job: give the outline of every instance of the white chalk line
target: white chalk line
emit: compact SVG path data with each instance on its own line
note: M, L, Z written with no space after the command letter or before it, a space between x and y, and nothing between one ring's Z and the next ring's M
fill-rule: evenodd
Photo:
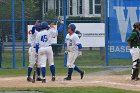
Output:
M101 85L106 84L114 85L123 86L136 87L140 88L140 85L135 85L131 84L121 83L114 82L101 80L99 80L95 81L84 82L80 81L82 82L78 81L80 82L74 81L70 82L72 81L61 81L57 82L60 83L73 84L84 84L82 85L87 84L103 84Z

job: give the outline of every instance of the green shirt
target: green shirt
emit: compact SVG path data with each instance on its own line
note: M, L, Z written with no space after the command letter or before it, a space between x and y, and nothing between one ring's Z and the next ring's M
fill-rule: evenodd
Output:
M134 29L131 34L128 40L126 41L131 42L131 46L129 47L136 47L140 45L138 45L139 39L139 32Z

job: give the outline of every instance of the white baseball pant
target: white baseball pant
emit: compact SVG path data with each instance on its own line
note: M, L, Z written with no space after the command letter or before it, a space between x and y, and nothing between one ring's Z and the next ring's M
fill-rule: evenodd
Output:
M49 66L54 65L54 60L52 48L53 47L49 46L47 47L43 47L39 48L38 58L40 66L42 67L46 67L46 62L48 59Z
M137 46L137 48L132 47L130 50L131 55L132 57L132 61L134 61L138 59L140 59L140 50Z
M76 59L78 56L78 51L73 51L75 52L68 52L67 59L67 67L70 68L74 68L75 67L74 63Z
M36 53L36 49L32 47L30 47L28 53L29 51L29 67L33 68L33 67L35 64L36 62L37 66L37 67L41 67L40 66L37 59Z

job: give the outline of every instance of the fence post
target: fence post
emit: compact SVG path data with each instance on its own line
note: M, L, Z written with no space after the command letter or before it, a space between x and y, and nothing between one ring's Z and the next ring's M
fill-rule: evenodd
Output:
M2 62L2 47L3 43L0 37L0 69L2 66L1 67Z
M66 4L67 6L66 2L67 4L66 0L63 0L63 9L64 21L64 52L66 50L65 42L66 34L66 6L67 8ZM67 62L67 55L64 53L64 66L66 66Z
M12 68L16 68L16 64L15 55L15 0L12 0Z
M106 0L106 16L105 29L106 33L105 31L105 37L106 35L105 41L106 53L106 66L110 65L109 64L108 55L109 57L108 52L109 52L108 47L109 43L108 45L108 33L109 35L108 31L109 33L108 24L108 11L109 13L108 8L108 0Z
M22 65L24 68L26 64L25 63L25 33L24 29L25 23L24 11L24 7L25 5L24 0L22 0Z

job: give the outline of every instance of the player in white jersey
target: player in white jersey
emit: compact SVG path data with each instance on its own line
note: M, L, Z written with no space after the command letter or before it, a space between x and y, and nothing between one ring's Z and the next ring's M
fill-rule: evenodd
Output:
M75 32L76 26L73 24L69 24L68 29L68 33L66 37L66 41L67 51L66 50L67 54L67 63L68 71L68 75L65 79L64 77L64 80L71 80L72 72L73 74L73 69L80 73L81 79L83 79L84 73L84 71L82 71L76 66L74 64L75 61L78 56L78 50L82 48L82 45L78 36Z
M34 26L33 25L31 32L30 30L31 38L31 45L29 49L29 60L28 73L27 81L31 82L32 80L31 76L30 78L32 70L32 69L36 62L37 66L37 72L38 78L37 76L37 81L41 81L40 74L40 67L37 61L36 52L35 46L36 46L35 42L36 38L37 35L39 30L40 30L40 22L41 21L37 20Z
M50 29L50 27L49 27L47 22L42 22L41 24L42 30L37 34L36 43L36 51L38 55L39 61L41 67L42 75L42 83L46 83L46 76L45 78L46 74L46 62L48 58L48 61L52 75L52 81L55 81L55 69L54 62L53 53L51 45L52 42L51 41L52 38L57 36L58 32L60 32L60 30L57 31L56 29L54 30L49 31ZM63 29L63 26L59 26L62 27Z

